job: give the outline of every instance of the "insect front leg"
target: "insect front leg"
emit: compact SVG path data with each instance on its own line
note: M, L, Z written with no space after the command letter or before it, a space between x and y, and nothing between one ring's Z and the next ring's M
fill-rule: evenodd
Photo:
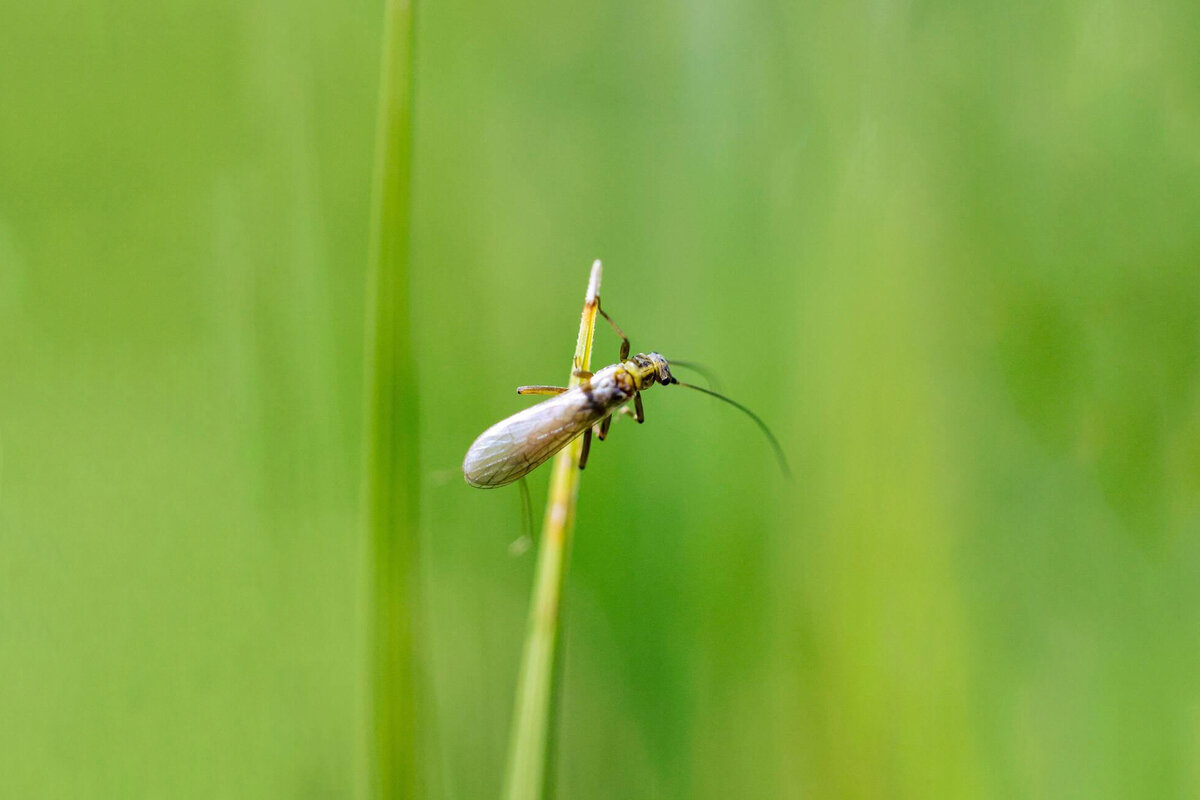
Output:
M635 412L634 420L640 424L644 422L644 414L641 397L641 393L637 392L634 396Z
M620 361L625 361L629 356L631 349L631 344L629 339L624 333L602 308L597 308L600 314L610 325L621 339L622 343L620 350Z
M556 395L561 394L567 391L567 387L562 387L546 385L529 385L517 387L517 395Z

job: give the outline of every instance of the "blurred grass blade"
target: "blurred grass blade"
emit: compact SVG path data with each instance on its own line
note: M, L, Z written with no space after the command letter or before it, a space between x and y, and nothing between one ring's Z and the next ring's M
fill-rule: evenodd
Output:
M386 0L373 198L368 293L365 438L364 519L368 555L367 577L370 595L368 702L369 735L367 777L371 798L411 798L417 795L414 630L416 578L418 487L417 458L417 402L408 287L410 216L412 55L413 17L411 0Z
M550 755L553 744L552 730L557 686L555 659L558 651L561 622L561 600L581 472L577 467L582 447L582 436L556 454L538 560L517 692L504 795L507 800L536 800L550 795L548 785L552 779ZM602 267L598 259L592 266L568 387L578 386L581 381L574 370L588 370L598 306Z

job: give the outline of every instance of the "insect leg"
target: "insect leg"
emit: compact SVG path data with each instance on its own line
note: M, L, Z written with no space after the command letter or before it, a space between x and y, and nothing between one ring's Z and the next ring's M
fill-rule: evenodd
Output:
M608 431L612 421L612 415L609 415L602 421L598 427L597 434L598 439L602 441L606 438Z
M579 469L583 470L585 468L588 456L592 436L592 432L591 428L588 428L583 435L582 447L579 462Z
M517 395L556 395L561 394L567 391L567 387L563 387L544 385L529 385L517 387Z
M573 377L580 378L585 384L593 377L593 373L589 371L580 369L574 369L572 372Z
M644 415L642 412L640 393L635 395L634 403L637 409L636 411L628 406L621 406L615 413L620 413L631 418L641 424L644 420ZM611 423L612 417L611 414L604 422ZM603 428L607 434L607 423Z
M598 308L598 311L610 325L622 340L619 360L623 361L627 359L630 353L631 348L631 344L629 339L626 335L609 316L602 308Z

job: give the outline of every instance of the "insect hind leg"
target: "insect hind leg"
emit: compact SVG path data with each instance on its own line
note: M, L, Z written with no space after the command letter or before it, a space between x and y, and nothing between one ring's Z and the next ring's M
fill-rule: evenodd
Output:
M612 422L612 416L610 413L599 425L595 426L595 430L597 438L602 441L605 440Z
M579 460L579 469L582 470L585 468L587 462L592 436L592 428L585 429L583 436L582 447Z

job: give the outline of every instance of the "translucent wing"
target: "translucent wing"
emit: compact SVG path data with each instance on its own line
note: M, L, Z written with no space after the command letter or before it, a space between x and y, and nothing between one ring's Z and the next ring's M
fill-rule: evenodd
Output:
M508 484L522 477L540 465L578 436L613 410L611 406L576 388L526 409L497 423L482 433L468 450L463 463L465 480L474 487L493 488Z

